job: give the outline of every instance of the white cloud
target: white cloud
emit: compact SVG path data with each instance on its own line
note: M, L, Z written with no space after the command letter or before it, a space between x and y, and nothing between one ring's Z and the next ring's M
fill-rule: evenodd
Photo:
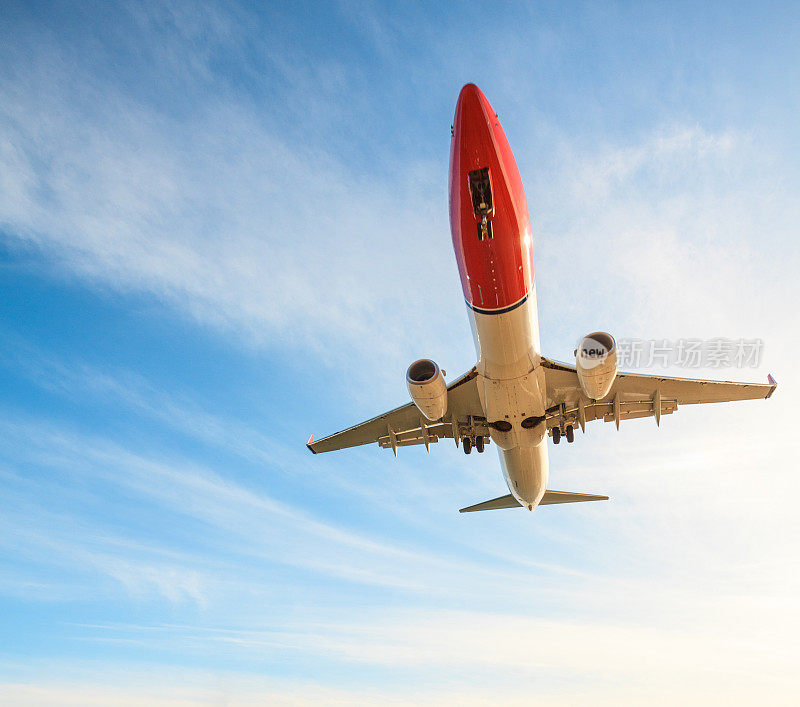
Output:
M187 598L205 605L209 593L219 594L230 582L229 575L243 578L234 582L257 591L264 572L249 569L253 560L264 565L266 573L275 564L349 582L412 592L436 593L448 586L448 576L469 576L472 581L491 586L500 581L511 587L525 579L513 571L463 561L453 556L386 540L321 519L316 514L275 499L251 483L249 488L187 459L164 460L135 453L110 442L47 424L1 423L4 434L3 451L20 470L31 465L61 472L82 490L77 492L60 480L54 487L44 478L32 489L13 467L5 476L9 495L15 489L16 503L1 516L7 552L47 564L61 557L68 566L89 567L123 584L134 596L160 594L174 602ZM166 513L180 527L195 526L202 530L192 544L201 544L192 552L172 550L174 541L126 540L110 528L81 514L103 504L102 497L120 492L148 503L147 515ZM136 515L132 515L127 533L148 536ZM75 496L79 510L49 510ZM46 489L40 502L36 488ZM59 493L57 505L49 496Z
M267 126L250 105L231 96L209 98L192 117L172 118L125 95L77 66L63 67L61 57L44 54L27 90L7 77L0 85L4 108L0 122L4 187L0 195L0 222L10 243L32 246L74 275L125 292L149 293L199 321L234 333L257 346L310 346L333 363L341 363L346 351L370 351L377 359L410 358L413 346L402 332L417 331L421 339L448 325L440 301L451 301L461 316L455 267L441 275L441 262L450 262L444 183L427 164L402 165L388 183L357 174L333 157L311 146L300 148ZM389 310L393 314L376 341L375 324Z
M711 601L698 605L684 597L657 592L665 612L645 622L561 619L552 620L501 613L454 611L403 611L363 612L357 624L343 622L241 629L223 629L173 625L135 626L115 625L82 627L95 632L95 640L143 640L173 651L215 651L223 646L231 655L281 656L285 661L295 654L337 665L338 678L330 684L313 686L285 679L278 687L271 679L239 672L226 698L235 704L264 699L306 704L315 701L353 703L394 700L441 704L464 703L573 704L577 701L610 704L662 701L666 704L749 704L756 698L775 704L790 704L798 682L787 675L797 658L796 651L766 651L753 640L765 618L771 623L780 617L783 607L766 607L743 598L722 607ZM211 685L229 685L233 677L218 670L196 675L183 670L168 677L158 670L145 681L134 672L113 685L122 695L141 696L156 683L168 700L202 702L219 694ZM91 695L110 689L97 675L84 675L83 689ZM770 639L785 647L791 644L794 629L788 624L778 633L770 633ZM76 688L53 679L52 694L71 695ZM379 688L364 682L365 669L382 676ZM37 688L17 686L19 700L31 699ZM413 671L415 679L395 687L397 677ZM92 667L77 665L78 673L86 673Z

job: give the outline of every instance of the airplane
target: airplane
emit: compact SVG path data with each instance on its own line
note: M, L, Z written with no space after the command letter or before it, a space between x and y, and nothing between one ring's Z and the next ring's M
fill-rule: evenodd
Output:
M444 371L433 360L421 359L408 366L406 380L411 402L364 422L321 439L310 438L307 445L314 454L372 443L397 452L400 447L424 444L427 450L442 438L451 438L468 454L474 449L481 453L490 442L497 446L509 494L459 510L465 512L521 507L531 511L542 505L607 500L604 495L547 490L549 471L547 436L557 445L563 436L572 443L576 429L596 420L613 421L618 429L621 421L652 416L659 425L662 416L674 413L680 405L769 398L778 386L770 374L767 384L699 380L618 372L616 339L606 332L593 332L582 339L575 351L575 366L557 362L541 354L530 219L519 170L500 121L483 92L472 83L464 85L458 98L451 134L449 204L452 239L478 360L472 369L447 385Z

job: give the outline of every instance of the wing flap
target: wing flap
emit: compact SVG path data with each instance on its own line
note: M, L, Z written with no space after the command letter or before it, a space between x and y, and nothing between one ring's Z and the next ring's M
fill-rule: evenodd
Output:
M442 438L454 439L454 431L452 421L444 423L433 423L426 425L424 429L419 425L414 429L394 434L395 446L399 447L425 444L426 433L430 444L437 442ZM473 428L484 437L484 444L490 444L489 429L483 421L473 421ZM392 438L388 433L376 439L381 448L392 448Z

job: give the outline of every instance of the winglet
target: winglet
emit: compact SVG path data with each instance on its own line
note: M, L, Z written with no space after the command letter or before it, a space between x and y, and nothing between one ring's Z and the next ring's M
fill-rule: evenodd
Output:
M768 382L772 385L771 389L764 399L766 399L770 398L772 394L773 394L777 387L777 383L771 374L768 374Z
M316 454L316 451L312 448L311 444L312 445L314 441L314 436L312 433L307 443L308 448L312 453Z

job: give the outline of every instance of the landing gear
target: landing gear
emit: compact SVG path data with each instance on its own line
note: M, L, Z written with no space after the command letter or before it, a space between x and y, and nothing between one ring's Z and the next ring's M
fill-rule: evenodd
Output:
M574 429L572 425L568 425L566 428L566 434L567 442L571 444L574 440Z
M559 427L554 427L552 431L552 435L553 443L555 444L559 444L561 437L561 431Z
M475 441L475 447L479 454L484 452L484 439L482 436L478 436Z
M469 437L465 437L462 441L463 445L463 449L465 454L470 454L472 447L472 443L470 438Z

